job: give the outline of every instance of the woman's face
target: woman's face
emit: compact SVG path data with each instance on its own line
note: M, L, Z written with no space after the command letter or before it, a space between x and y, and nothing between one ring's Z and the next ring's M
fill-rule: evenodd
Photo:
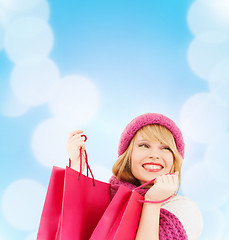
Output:
M165 174L170 173L173 166L174 159L173 154L169 147L165 145L158 141L155 141L144 139L141 134L137 132L134 143L131 158L131 170L134 177L138 179L142 184L147 182L161 175Z

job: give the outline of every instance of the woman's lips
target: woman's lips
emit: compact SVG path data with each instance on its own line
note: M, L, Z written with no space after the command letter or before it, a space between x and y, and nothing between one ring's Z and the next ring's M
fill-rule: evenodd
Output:
M156 163L146 163L142 165L145 170L151 172L157 172L161 171L164 167L160 164Z

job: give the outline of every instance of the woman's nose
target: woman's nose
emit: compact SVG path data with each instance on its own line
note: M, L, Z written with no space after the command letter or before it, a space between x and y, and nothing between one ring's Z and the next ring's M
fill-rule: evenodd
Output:
M150 153L150 158L156 159L155 160L160 158L159 154L156 150L152 150Z

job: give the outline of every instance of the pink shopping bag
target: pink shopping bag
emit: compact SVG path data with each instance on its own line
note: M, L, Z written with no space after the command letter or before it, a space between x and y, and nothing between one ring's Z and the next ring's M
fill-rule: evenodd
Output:
M56 239L56 234L61 214L62 206L63 193L64 183L65 173L65 169L53 166L51 175L44 205L40 222L37 238L37 240L41 240L42 239L47 240Z
M37 240L88 240L104 212L110 202L110 197L109 184L94 179L94 185L93 183L93 179L83 175L68 167L65 170L54 166L52 173L44 205L37 237Z
M143 196L139 194L136 190L142 188L155 181L153 178L152 180L137 187L133 190L121 185L118 190L114 197L101 218L92 235L91 236L90 240L134 240L136 235L141 214L142 207L142 203L146 202L157 203L161 203L166 201L170 199L174 195L172 195L165 199L160 201L145 201Z
M64 169L54 166L52 171L44 205L38 231L37 240L88 240L90 237L96 226L111 200L110 193L110 184L95 180L88 164L87 158L86 156L87 171L90 170L92 178L85 176L81 173L82 169L82 148L80 152L81 160L81 171L78 172L68 167Z
M90 240L134 240L137 230L142 208L142 203L138 200L143 200L143 196L136 192L137 191L132 191L124 186L120 186L116 194L107 208L91 236Z

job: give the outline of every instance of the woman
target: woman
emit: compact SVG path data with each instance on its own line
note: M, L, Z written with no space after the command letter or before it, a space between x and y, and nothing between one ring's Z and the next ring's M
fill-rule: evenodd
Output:
M113 175L110 180L112 198L122 184L132 189L155 178L155 181L144 189L137 190L144 196L144 202L137 232L135 239L153 240L164 239L182 239L197 240L201 233L203 224L201 214L196 204L190 200L176 194L180 184L180 177L184 154L184 143L182 135L179 129L172 120L162 114L152 113L147 113L137 117L128 124L122 134L120 140L118 152L119 157L113 167ZM79 152L80 147L85 148L84 141L80 134L84 131L74 131L70 134L67 145L67 149L72 163L72 168L79 171L80 167Z

